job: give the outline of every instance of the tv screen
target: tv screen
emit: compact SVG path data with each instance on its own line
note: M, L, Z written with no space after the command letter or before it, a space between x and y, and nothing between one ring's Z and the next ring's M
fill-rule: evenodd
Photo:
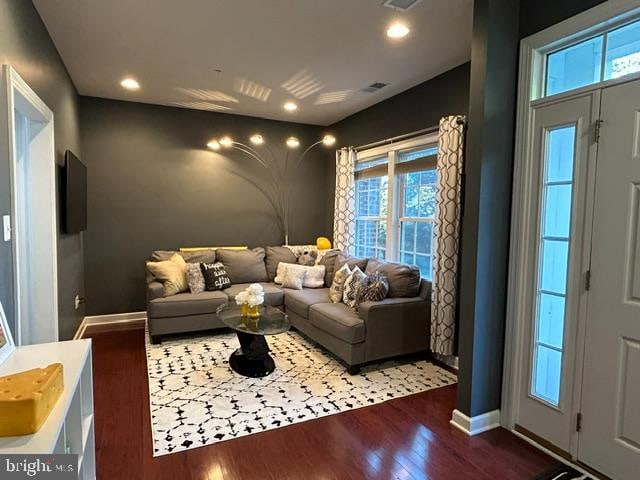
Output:
M67 150L65 154L65 165L64 196L65 206L63 214L63 228L66 233L78 233L87 229L87 170L85 166L71 151Z

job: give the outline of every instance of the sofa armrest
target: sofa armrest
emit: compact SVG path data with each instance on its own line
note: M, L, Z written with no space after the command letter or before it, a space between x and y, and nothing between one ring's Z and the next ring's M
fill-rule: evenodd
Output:
M419 296L418 297L402 298L386 298L380 301L371 301L361 303L358 308L358 315L365 321L373 315L376 316L381 316L397 314L401 312L408 307L418 303L420 304L429 303Z
M423 352L429 349L430 326L431 320L431 302L419 296L410 298L390 298L377 302L365 302L361 304L357 314L365 323L365 361L370 361L418 352Z
M151 301L157 298L163 298L163 284L157 281L152 281L147 284L147 305Z

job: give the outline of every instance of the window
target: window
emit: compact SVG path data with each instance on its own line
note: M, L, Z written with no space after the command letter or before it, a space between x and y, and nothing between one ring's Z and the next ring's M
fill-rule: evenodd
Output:
M546 144L542 185L542 202L540 220L539 251L539 266L535 328L534 368L531 389L533 395L556 406L559 404L561 379L567 279L569 264L569 251L573 181L573 173L576 133L575 125L556 127L546 132Z
M547 55L546 82L546 95L553 95L607 80L617 78L640 71L640 20L583 41Z
M423 278L431 279L432 273L433 225L436 207L436 164L437 146L433 144L436 138L430 137L412 141L408 144L390 146L380 155L371 156L370 152L360 152L356 168L356 230L355 255L373 257L417 265ZM377 148L374 153L381 152Z

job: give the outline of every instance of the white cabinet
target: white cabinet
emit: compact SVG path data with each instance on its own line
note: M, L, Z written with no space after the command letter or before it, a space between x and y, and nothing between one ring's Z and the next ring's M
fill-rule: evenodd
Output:
M0 366L0 377L26 370L44 367L53 363L63 363L64 391L47 419L38 432L30 435L0 438L0 454L26 454L69 453L78 455L79 478L85 480L96 479L92 372L91 349L91 339L31 345L16 348L12 355Z

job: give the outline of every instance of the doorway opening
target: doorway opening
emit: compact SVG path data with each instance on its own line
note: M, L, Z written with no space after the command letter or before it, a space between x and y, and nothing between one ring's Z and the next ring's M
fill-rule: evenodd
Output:
M58 341L57 234L57 223L56 172L53 113L46 105L10 66L5 65L3 69L7 98L8 138L11 192L11 229L14 277L15 335L17 345L23 345Z

